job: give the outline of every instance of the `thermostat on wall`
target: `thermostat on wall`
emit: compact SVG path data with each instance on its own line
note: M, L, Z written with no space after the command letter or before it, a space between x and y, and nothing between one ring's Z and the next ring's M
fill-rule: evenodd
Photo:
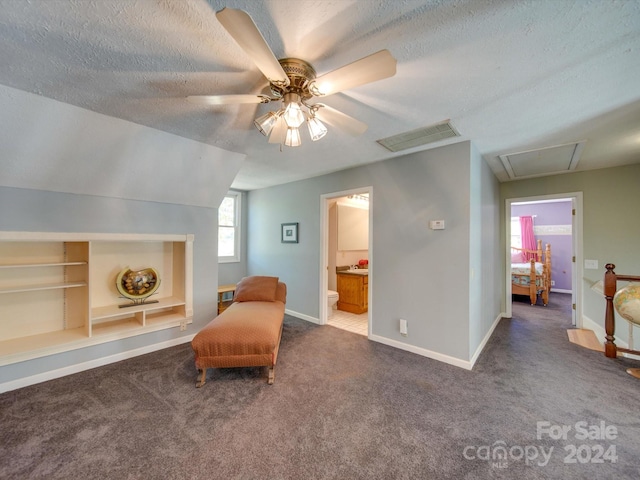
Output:
M445 221L443 220L431 220L429 223L429 228L433 230L441 230L445 229Z

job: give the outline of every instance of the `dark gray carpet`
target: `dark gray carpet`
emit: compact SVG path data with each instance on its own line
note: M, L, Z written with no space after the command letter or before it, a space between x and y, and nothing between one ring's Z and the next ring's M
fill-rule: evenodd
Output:
M613 360L568 342L566 330L570 325L567 295L552 294L548 308L515 303L513 320L502 320L472 372L369 341L364 337L327 326L320 327L287 315L274 386L267 385L264 370L258 368L210 370L208 383L200 390L194 387L196 377L190 345L184 345L0 395L0 478L7 479L380 479L474 479L601 478L636 479L640 478L640 429L638 396L640 383L624 372L630 360ZM576 422L617 429L616 439L576 439ZM537 421L571 428L566 439L536 438ZM506 447L506 458L500 459L501 447ZM540 448L550 457L545 464Z

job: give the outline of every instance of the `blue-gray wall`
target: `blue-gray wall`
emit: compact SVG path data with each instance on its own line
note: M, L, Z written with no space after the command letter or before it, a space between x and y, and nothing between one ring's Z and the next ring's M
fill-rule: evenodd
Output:
M499 245L496 240L498 215L498 185L485 163L467 141L306 180L249 192L248 274L276 275L288 285L288 310L316 319L320 316L319 304L321 247L321 195L372 186L372 250L370 273L372 277L372 337L389 343L468 362L500 312L501 282L493 264L487 267L494 281L482 286L482 292L471 293L470 274L471 245L474 246L475 289L484 277L484 266L478 252L489 249L489 258L499 258ZM280 243L280 225L287 222L299 222L299 244ZM409 321L409 335L405 337L399 334L398 324L400 317ZM446 230L429 230L429 220L445 219ZM470 316L472 297L474 301L474 314Z
M494 174L472 144L471 149L471 171L470 182L471 198L470 237L469 241L471 270L469 280L470 288L469 295L470 299L469 346L471 356L478 354L483 341L487 341L486 335L497 321L501 308L502 293L505 289L503 272L504 264L504 256L500 247L499 236L500 215L499 200L499 184Z

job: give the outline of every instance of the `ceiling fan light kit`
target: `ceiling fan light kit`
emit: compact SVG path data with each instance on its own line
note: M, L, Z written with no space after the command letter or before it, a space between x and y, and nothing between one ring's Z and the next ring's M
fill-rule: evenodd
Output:
M302 144L299 128L306 121L310 137L314 142L327 135L327 129L323 122L352 135L361 135L367 128L366 124L321 103L308 103L315 97L330 95L351 88L393 76L396 72L396 59L385 49L316 78L316 72L308 62L295 58L276 58L252 19L245 11L225 8L215 13L221 24L253 61L269 82L272 97L265 95L220 95L188 96L188 100L195 103L208 105L251 104L267 103L281 101L283 106L276 111L270 111L254 119L254 124L259 131L269 139L267 143L277 143L287 146L298 146Z

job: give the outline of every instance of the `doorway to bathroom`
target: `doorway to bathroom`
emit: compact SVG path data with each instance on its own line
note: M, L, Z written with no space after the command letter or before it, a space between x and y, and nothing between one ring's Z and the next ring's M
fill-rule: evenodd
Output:
M371 321L372 315L371 302L373 261L372 250L372 208L373 202L372 187L361 188L321 195L321 226L320 307L320 324L328 325L366 336L371 335Z

